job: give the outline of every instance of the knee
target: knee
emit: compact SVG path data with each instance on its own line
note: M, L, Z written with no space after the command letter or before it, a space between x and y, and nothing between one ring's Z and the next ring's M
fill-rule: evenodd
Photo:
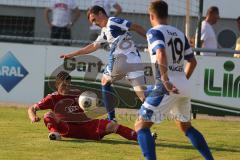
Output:
M144 96L138 98L142 101L140 102L143 102L145 101L145 96L143 95Z
M111 85L111 82L105 78L102 78L101 80L101 84L102 86Z
M176 124L179 129L180 130L185 133L187 132L187 131L191 126L191 122L184 122L176 121Z
M141 119L137 119L134 125L134 128L136 132L137 132L142 129L145 128L152 128L150 127L154 124L151 122L145 122L145 121Z

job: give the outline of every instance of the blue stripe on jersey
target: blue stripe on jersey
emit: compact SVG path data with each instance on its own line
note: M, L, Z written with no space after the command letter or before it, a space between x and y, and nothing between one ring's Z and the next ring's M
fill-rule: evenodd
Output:
M152 54L155 55L158 48L159 49L164 49L166 47L164 45L160 44L156 45L152 50Z
M112 18L109 20L112 21L118 24L123 24L124 20L124 19L116 17Z
M186 60L188 60L194 57L194 54L192 52L191 54L185 55L184 58Z
M127 20L121 18L115 17L113 18L111 18L110 21L112 21L118 24L124 24L122 23L126 22L126 27L129 28L130 28L131 24L131 22Z
M154 96L149 96L146 98L146 102L151 105L154 106L158 106L161 102L163 98L163 94L162 96L158 95L159 96L156 96L152 97Z
M157 85L156 85L154 89L150 92L149 96L146 98L146 102L151 105L154 106L158 106L161 102L164 96L164 95L168 94L168 93L162 83Z
M149 43L151 44L156 41L161 40L164 42L165 42L165 40L164 36L162 32L158 30L150 29L147 33L147 38Z
M129 21L128 20L126 24L127 28L130 28L132 23Z
M118 38L117 37L126 33L126 31L121 29L120 27L114 25L110 25L110 30L111 34L114 38Z
M184 49L185 51L190 48L189 42L186 36L185 37L185 48Z

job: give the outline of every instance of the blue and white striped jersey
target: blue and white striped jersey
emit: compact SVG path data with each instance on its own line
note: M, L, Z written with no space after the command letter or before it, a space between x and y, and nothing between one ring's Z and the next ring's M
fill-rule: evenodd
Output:
M181 88L187 84L187 81L186 76L184 70L184 60L186 60L190 59L194 57L194 55L187 39L185 35L181 31L174 27L169 25L159 25L152 28L147 32L148 48L150 53L151 59L152 64L154 65L153 68L155 74L155 78L159 80L160 80L160 72L158 67L156 64L156 53L157 49L165 49L167 58L167 62L168 74L169 79L180 91L181 93Z
M101 33L95 41L94 43L102 44L103 43L107 43L110 45L110 49L112 54L127 54L131 52L136 52L136 48L131 35L129 31L130 25L131 27L131 22L130 22L127 20L120 18L114 17L110 17L108 20L106 27L102 28Z

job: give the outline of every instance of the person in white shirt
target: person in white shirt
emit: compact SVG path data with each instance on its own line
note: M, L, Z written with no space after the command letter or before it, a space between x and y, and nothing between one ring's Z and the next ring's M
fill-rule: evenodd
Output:
M75 0L50 0L50 4L48 8L45 9L44 14L45 20L51 31L51 33L50 37L54 39L71 39L71 28L75 22L76 22L80 15L80 12L77 5L76 4ZM50 21L49 15L51 11L52 13L52 18ZM59 44L55 42L51 44L57 45ZM66 43L66 45L71 45L68 43Z
M101 7L104 8L105 11L108 16L110 16L111 11L112 7L115 11L113 17L114 15L114 17L119 15L122 11L122 7L118 4L116 0L92 0L92 2L91 6L96 6L96 5ZM98 26L94 24L93 23L90 27L90 31L89 38L92 42L93 41L97 38L101 31L101 28Z
M138 117L135 123L135 130L137 133L138 139L138 143L146 160L157 160L155 145L150 129L154 123L161 123L165 118L174 120L178 128L182 131L192 144L201 154L205 160L214 160L206 141L201 133L191 125L191 108L189 88L190 88L189 79L196 67L197 63L192 50L186 37L180 30L168 24L168 4L162 0L155 0L150 3L149 8L149 17L152 28L149 29L147 33L148 47L151 59L152 67L154 75L155 83L151 88L143 103L139 111Z
M216 35L212 26L212 25L216 24L219 18L219 12L218 7L214 6L213 6L208 9L207 14L205 19L202 23L201 32L201 40L202 48L213 49L217 49L218 45L217 44L217 40ZM216 53L210 52L201 52L200 54L204 56L216 56Z

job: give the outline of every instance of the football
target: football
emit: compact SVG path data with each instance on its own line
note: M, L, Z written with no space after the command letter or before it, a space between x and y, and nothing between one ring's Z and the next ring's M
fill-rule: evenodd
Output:
M78 102L80 107L85 111L93 109L97 107L99 100L98 101L98 96L96 95L97 94L91 91L86 91L82 93L81 94L79 97Z

